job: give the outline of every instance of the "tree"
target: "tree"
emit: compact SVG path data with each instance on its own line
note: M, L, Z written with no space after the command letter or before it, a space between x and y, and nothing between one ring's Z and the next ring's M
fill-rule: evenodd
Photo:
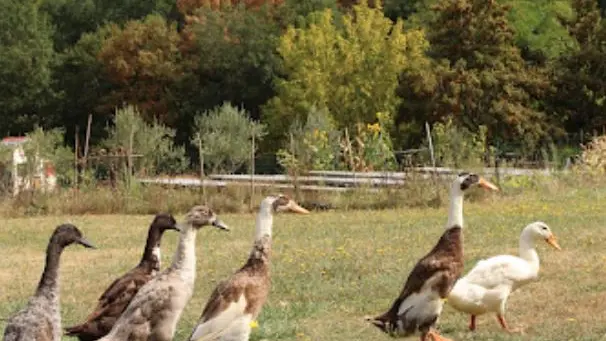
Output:
M297 120L304 122L311 107L315 105L320 109L327 109L338 127L354 128L357 123L371 123L375 121L377 112L393 112L399 102L395 92L398 82L398 75L405 69L424 59L423 52L426 42L421 31L404 32L402 22L393 23L383 16L382 10L378 8L371 8L364 2L353 7L353 12L345 15L342 24L337 23L331 10L311 14L311 22L308 27L300 28L290 27L282 37L278 49L283 61L284 77L276 79L278 95L270 101L264 109L264 120L270 128L271 141L281 140L291 123Z
M249 115L245 110L235 107L226 101L224 104L211 110L203 112L195 117L195 131L191 143L196 147L201 146L205 163L209 165L212 173L233 173L249 161L251 156L251 139L254 138L258 143L263 138L265 129L264 125L255 122L250 119Z
M167 90L182 77L182 68L178 51L178 46L180 39L175 26L168 23L163 17L156 15L150 15L143 21L130 21L122 28L113 24L109 26L109 34L99 52L98 58L103 66L104 75L113 85L111 93L104 98L103 102L106 111L110 110L125 103L136 105L144 116L147 122L151 122L155 119L164 124L173 124L176 118L170 115L171 93Z
M63 94L53 105L53 111L57 113L58 119L66 129L67 139L71 141L75 132L75 127L79 125L81 137L85 133L89 114L93 115L90 144L94 144L106 137L105 128L112 118L113 111L99 111L100 99L108 95L112 85L103 75L103 66L97 56L110 32L109 27L105 26L92 33L85 33L77 43L59 55L59 62L53 70L53 74L55 91Z
M35 124L46 125L50 124L49 118L39 110L54 96L50 90L51 76L51 69L55 60L52 42L52 28L44 14L40 13L37 2L29 0L0 0L0 11L4 14L0 16L0 123L2 134L17 133L23 133L32 129Z
M541 104L551 87L550 81L543 69L527 65L522 58L519 49L515 46L514 33L507 21L507 7L492 0L458 0L440 3L436 8L436 17L429 28L430 49L428 54L436 60L431 66L418 70L412 70L404 75L402 93L404 104L400 113L399 123L417 121L417 126L424 121L437 122L452 117L454 123L464 127L476 134L479 126L486 125L488 141L502 148L526 148L530 153L553 128L550 116L545 112Z
M267 8L255 9L247 9L244 5L224 7L218 11L207 7L199 9L195 18L182 31L183 41L179 49L184 58L185 76L171 90L177 97L175 101L180 119L179 127L182 141L188 141L191 133L191 122L198 111L210 110L226 101L244 107L253 119L258 119L261 105L274 95L273 80L277 62L276 47L280 30Z
M578 45L578 49L562 57L559 65L556 85L557 91L551 99L550 103L553 108L561 113L565 128L570 132L577 132L583 130L589 133L594 130L601 130L606 124L606 70L605 66L606 54L606 21L602 19L596 3L592 0L575 0L574 4L577 15L575 21L571 23L570 30Z
M86 33L92 33L100 27L110 23L121 25L131 20L140 20L153 13L166 17L170 16L175 10L175 2L170 0L51 0L42 0L42 10L49 15L52 23L56 30L54 38L55 46L58 51L62 51L72 46Z

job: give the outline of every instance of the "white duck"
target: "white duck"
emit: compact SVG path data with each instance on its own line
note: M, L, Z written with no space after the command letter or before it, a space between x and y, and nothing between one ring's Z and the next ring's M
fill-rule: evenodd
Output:
M502 328L509 332L516 331L509 328L504 317L506 302L511 292L522 286L538 279L539 269L539 258L535 248L535 242L542 239L555 248L559 250L561 249L553 233L545 223L539 221L527 225L521 233L519 245L519 257L510 255L500 255L484 260L480 260L474 268L465 276L457 281L453 289L450 293L447 301L451 306L460 311L471 314L471 319L469 327L472 332L476 327L476 316L490 312L495 312Z

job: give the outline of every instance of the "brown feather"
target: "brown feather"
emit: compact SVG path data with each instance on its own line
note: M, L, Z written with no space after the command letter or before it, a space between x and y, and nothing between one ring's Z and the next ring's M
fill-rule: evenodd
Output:
M210 320L218 315L235 302L244 294L246 301L245 313L252 314L253 320L257 317L268 296L270 288L270 277L269 258L271 250L271 241L269 236L255 242L253 249L246 264L235 273L227 280L220 283L213 291L202 313L200 320L202 322Z
M430 280L433 282L432 290L438 293L441 298L446 298L457 280L460 276L463 270L462 228L458 226L454 226L445 231L438 242L430 252L419 260L409 275L399 296L393 303L391 308L385 313L373 319L373 323L382 330L388 333L393 333L398 321L403 317L398 315L398 311L402 302L414 293L420 292L426 282ZM404 323L405 326L409 326L406 331L407 335L411 334L417 330L422 329L428 329L437 321L437 317L428 321L414 321L414 323L408 324Z

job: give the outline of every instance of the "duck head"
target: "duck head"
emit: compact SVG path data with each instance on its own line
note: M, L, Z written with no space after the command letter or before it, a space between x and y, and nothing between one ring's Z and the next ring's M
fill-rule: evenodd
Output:
M452 190L455 191L465 192L465 191L474 186L479 186L489 190L498 191L498 187L490 182L484 178L474 173L462 172L457 177L454 181L452 185Z
M152 222L152 226L162 232L166 231L167 230L179 230L179 228L175 219L171 214L165 213L161 213L157 214Z
M261 204L260 211L268 210L272 213L285 212L289 212L303 214L307 214L310 212L299 205L293 200L287 196L282 194L268 196L264 199Z
M189 225L196 229L199 229L205 226L212 226L222 230L229 231L229 227L219 219L215 213L208 207L204 205L198 205L193 207L192 207L186 215L185 220L185 224ZM181 224L177 224L177 227L183 231L184 226Z
M557 250L562 250L555 236L548 225L546 223L539 221L531 223L524 229L536 240L543 240Z
M87 248L96 248L94 245L84 238L81 232L75 225L69 224L62 224L57 227L51 237L51 243L57 244L63 248L75 243L79 244Z

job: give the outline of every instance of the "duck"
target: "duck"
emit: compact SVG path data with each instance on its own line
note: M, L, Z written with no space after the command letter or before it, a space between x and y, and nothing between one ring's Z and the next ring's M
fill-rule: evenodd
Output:
M410 273L399 296L393 302L389 310L377 317L365 318L383 332L392 337L407 337L420 334L421 341L450 341L433 329L442 311L444 302L463 270L463 198L466 191L477 185L487 189L497 191L498 187L482 177L474 173L462 172L453 180L450 191L450 199L448 218L444 231L437 243L427 254L418 261Z
M59 272L60 258L64 249L70 245L75 244L94 249L94 245L83 237L82 233L74 224L61 224L54 229L47 246L45 266L34 295L28 301L26 307L8 319L3 336L3 341L61 341L60 291L59 282Z
M147 238L142 256L138 265L122 276L113 281L100 297L96 307L83 323L65 328L65 335L75 337L82 341L92 341L97 340L107 334L141 287L157 275L161 266L161 253L160 246L163 233L168 230L178 230L176 221L173 216L167 213L160 213L155 216L149 227Z
M454 309L471 315L469 329L473 332L476 328L476 316L490 312L496 313L497 319L504 330L511 333L519 331L509 327L504 317L506 303L510 294L521 287L537 280L539 273L539 257L534 245L539 240L544 240L555 249L561 250L559 243L548 225L540 220L527 225L521 232L519 242L519 256L507 255L500 255L480 261L470 270L468 274L457 281L449 295L447 301Z
M204 308L197 324L194 328L188 340L193 341L220 341L249 341L251 330L269 294L271 282L270 266L273 214L279 212L291 212L303 214L310 213L287 196L282 194L265 197L261 202L256 219L256 224L253 245L246 263L228 279L219 283L212 293Z
M99 339L103 341L171 341L174 336L177 324L184 309L192 296L196 274L196 256L195 251L197 231L203 227L210 225L222 230L229 231L229 227L219 219L215 213L206 205L198 205L191 208L186 215L185 222L177 225L180 231L179 242L170 266L153 278L142 287L133 298L107 335Z

